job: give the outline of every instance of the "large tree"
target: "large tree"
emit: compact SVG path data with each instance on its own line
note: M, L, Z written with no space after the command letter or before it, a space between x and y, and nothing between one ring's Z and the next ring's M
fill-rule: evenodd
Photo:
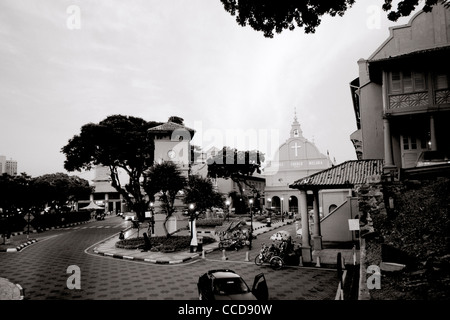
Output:
M211 181L209 178L205 178L199 175L190 175L187 184L184 190L184 204L195 204L195 210L199 215L214 207L223 207L224 201L224 197L220 193L215 190ZM197 218L197 216L192 216L191 218Z
M346 11L355 3L355 0L333 0L329 1L319 0L289 0L285 1L263 0L220 0L227 12L236 17L237 23L242 26L250 25L254 30L263 32L264 36L270 38L274 37L274 32L279 33L286 29L290 30L294 30L296 26L303 28L305 33L314 33L321 22L321 18L325 15L336 16L343 16ZM385 0L382 6L383 10L387 12L388 19L394 21L403 16L407 16L420 5L418 0L407 0L399 1L396 9L393 9L392 0ZM439 0L424 0L422 9L427 12L431 11L433 6L437 4ZM448 1L445 1L447 6L449 5Z
M8 214L17 213L17 210L23 211L28 209L33 206L33 202L31 189L30 185L32 181L32 177L23 172L19 175L9 175L5 173L0 176L0 207L4 214Z
M183 190L186 184L186 179L181 173L177 165L170 161L166 161L154 165L145 172L145 180L143 187L148 196L150 201L159 200L162 208L165 212L166 218L163 225L166 236L170 236L167 229L166 224L175 211L175 201Z
M91 123L82 126L80 134L74 136L62 150L66 157L64 164L66 170L73 171L89 170L96 165L102 165L110 168L111 184L123 197L129 207L135 211L140 221L143 221L149 202L142 189L142 185L145 181L144 172L152 166L154 161L154 140L148 133L149 128L162 124L158 122L149 122L137 117L118 115L112 115L97 124ZM123 170L128 176L129 180L125 183L119 179L119 174Z
M260 192L251 181L250 177L255 173L261 173L261 166L264 161L264 154L258 151L253 150L251 151L240 151L235 148L223 147L215 156L207 160L208 168L208 177L213 178L217 178L232 179L237 185L241 198L245 200L244 192L244 188L248 187L256 198L258 197Z

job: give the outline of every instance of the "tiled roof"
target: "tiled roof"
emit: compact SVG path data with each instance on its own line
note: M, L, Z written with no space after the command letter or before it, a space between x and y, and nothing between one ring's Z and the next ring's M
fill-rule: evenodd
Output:
M290 188L299 189L305 189L308 187L330 187L328 188L337 187L350 187L359 184L366 183L368 177L375 175L381 175L383 170L383 160L350 160L352 161L347 161L341 164L314 174L303 178L296 181L290 185Z
M148 129L148 131L155 132L164 132L162 133L173 132L174 130L181 129L185 129L192 133L192 132L196 131L194 130L177 123L169 121L161 125Z

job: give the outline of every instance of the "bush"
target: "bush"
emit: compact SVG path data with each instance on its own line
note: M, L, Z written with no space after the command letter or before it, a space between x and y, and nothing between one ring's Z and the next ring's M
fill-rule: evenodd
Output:
M171 252L183 250L190 248L190 236L175 236L167 237L164 236L160 237L151 237L151 243L152 247L150 251ZM116 248L128 249L132 250L141 248L145 244L143 236L136 238L132 238L121 240L115 243ZM209 244L215 242L215 239L210 237L203 237L203 245Z
M199 227L212 227L221 226L223 222L223 219L221 218L216 218L212 219L201 219L196 221L196 226Z

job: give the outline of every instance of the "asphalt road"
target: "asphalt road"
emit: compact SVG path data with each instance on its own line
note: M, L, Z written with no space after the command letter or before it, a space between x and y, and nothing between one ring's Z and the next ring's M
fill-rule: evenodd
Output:
M228 260L222 260L222 252L218 251L207 254L206 259L197 259L182 264L166 265L117 259L96 254L92 250L95 244L129 226L130 222L117 217L112 217L102 221L94 221L78 226L48 231L39 234L39 241L15 253L1 253L0 275L23 287L25 300L198 300L196 284L199 276L210 269L227 268L238 272L251 287L254 276L263 271L269 287L271 300L334 300L337 286L336 271L324 269L289 267L276 271L267 266L257 266L252 262L263 241L269 242L270 234L259 235L253 243L253 249L249 254L250 261L246 261L246 248L236 252L227 252ZM80 281L71 281L76 275L80 275ZM79 288L73 286L75 282L79 284ZM285 226L284 228L293 228L293 226Z

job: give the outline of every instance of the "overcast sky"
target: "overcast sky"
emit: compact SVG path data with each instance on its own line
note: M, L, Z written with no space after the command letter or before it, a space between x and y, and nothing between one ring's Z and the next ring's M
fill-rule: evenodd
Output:
M97 123L112 114L136 116L149 121L166 121L171 116L183 117L186 125L197 130L194 143L203 147L228 145L249 149L258 149L270 156L288 137L295 109L305 137L314 142L322 153L327 153L339 163L357 158L349 137L357 128L348 84L358 76L357 59L369 57L389 35L389 26L407 23L409 18L395 23L389 22L381 8L383 1L360 0L342 17L325 17L315 34L306 34L299 28L279 34L270 39L248 27L239 26L218 0L126 0L67 1L57 0L0 0L0 154L18 162L18 171L34 176L65 171L63 165L65 158L60 150L86 123ZM258 137L257 145L232 145L230 138L239 133ZM74 173L84 178L84 173Z

